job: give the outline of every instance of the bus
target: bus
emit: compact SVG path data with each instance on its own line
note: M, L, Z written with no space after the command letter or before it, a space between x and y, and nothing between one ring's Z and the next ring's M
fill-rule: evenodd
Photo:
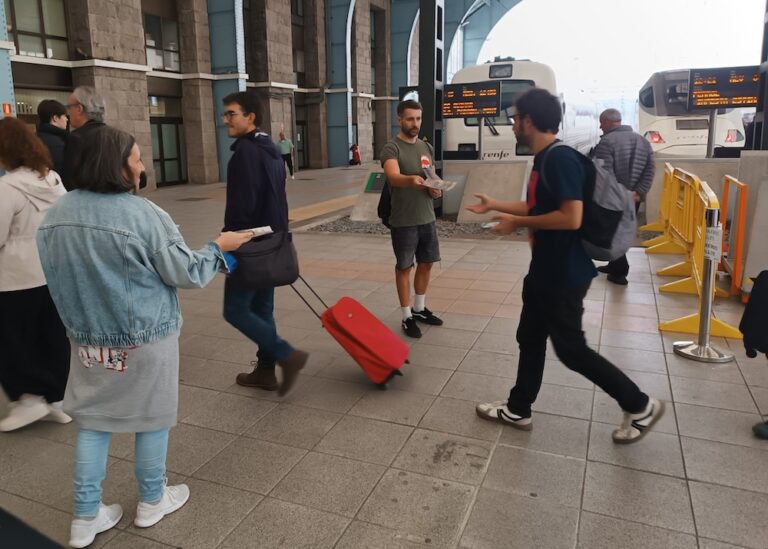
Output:
M530 149L518 145L511 127L514 102L519 95L534 87L543 88L558 96L555 75L549 66L534 61L509 58L501 59L497 57L493 62L464 68L455 73L452 80L453 84L501 80L500 113L495 117L485 117L482 144L482 160L505 160L521 156L532 156ZM599 120L596 106L571 104L560 97L563 110L563 122L558 136L566 143L586 154L598 142ZM445 138L444 159L478 159L478 118L457 118L444 120Z
M661 156L681 156L706 157L709 128L709 113L705 111L688 111L689 77L689 69L655 72L640 90L638 97L639 112L638 121L639 133L649 141L655 153ZM744 146L745 140L741 109L722 108L717 111L715 122L715 147L740 148Z

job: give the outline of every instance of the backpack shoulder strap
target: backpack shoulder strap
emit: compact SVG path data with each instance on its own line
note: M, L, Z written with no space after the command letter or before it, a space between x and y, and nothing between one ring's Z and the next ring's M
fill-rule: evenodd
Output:
M546 161L550 154L553 149L560 147L567 146L564 142L560 141L556 141L547 149L542 158L540 173L540 178L545 188L550 189L546 179L545 173Z

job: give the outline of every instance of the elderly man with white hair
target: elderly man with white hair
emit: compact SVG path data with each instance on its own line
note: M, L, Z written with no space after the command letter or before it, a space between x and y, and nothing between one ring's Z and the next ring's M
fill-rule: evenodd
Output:
M599 119L603 134L592 154L593 158L602 160L605 168L612 170L618 181L633 193L637 210L643 199L650 189L654 178L655 168L652 148L647 140L632 130L631 126L622 124L621 112L610 107L602 112ZM628 285L629 264L625 255L598 268L599 272L606 273L610 282L620 285Z
M77 86L69 97L66 106L67 113L73 130L67 142L65 153L63 174L61 174L62 180L68 191L76 187L76 182L72 180L72 174L82 152L82 141L85 136L97 131L105 126L104 122L106 110L106 105L102 96L98 94L94 88L89 86Z

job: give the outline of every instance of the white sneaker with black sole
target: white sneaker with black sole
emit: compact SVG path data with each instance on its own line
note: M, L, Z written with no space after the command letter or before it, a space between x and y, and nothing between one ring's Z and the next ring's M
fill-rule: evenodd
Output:
M654 398L649 398L649 401L644 411L636 414L624 413L623 421L620 427L613 431L612 437L614 442L620 444L627 444L635 442L644 437L658 421L663 415L665 408L664 402L658 400Z
M507 401L495 401L497 402L481 403L476 405L476 414L483 419L500 422L511 426L519 430L530 431L532 427L531 417L525 417L512 413L507 406Z

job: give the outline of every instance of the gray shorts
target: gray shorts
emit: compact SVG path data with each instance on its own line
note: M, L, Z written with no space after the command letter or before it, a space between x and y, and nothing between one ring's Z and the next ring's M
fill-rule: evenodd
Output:
M427 224L404 227L394 227L390 228L393 249L396 257L396 270L409 270L414 264L414 256L417 263L433 263L441 260L435 222Z

